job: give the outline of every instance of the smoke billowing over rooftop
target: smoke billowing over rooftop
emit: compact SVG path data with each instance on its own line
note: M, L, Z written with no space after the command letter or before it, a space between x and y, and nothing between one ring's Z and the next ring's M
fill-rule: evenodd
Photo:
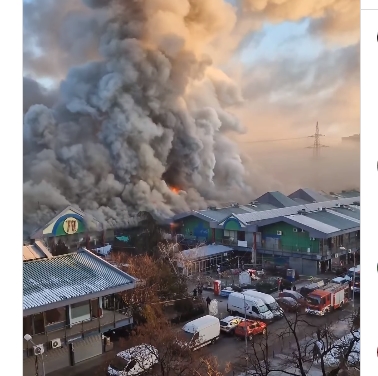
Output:
M233 62L238 51L259 33L265 22L278 23L284 20L296 21L310 18L309 30L320 38L329 37L329 43L339 43L339 56L358 47L358 8L343 0L306 2L255 0L227 2L222 0L132 0L126 1L106 0L64 1L37 0L24 5L25 46L24 51L25 69L29 77L24 79L24 207L25 226L35 225L51 219L55 211L69 204L75 204L109 226L123 226L135 211L145 210L167 217L176 212L200 208L217 201L249 201L263 190L281 189L285 186L284 176L275 177L274 170L262 173L258 155L251 157L245 147L238 146L239 142L257 135L261 138L279 138L284 131L272 120L272 127L259 126L263 108L269 120L276 108L280 116L285 114L284 102L258 102L270 95L266 85L272 85L253 66L241 68ZM61 81L58 90L46 91L38 82ZM282 90L287 87L289 78L284 76L275 83ZM343 66L345 73L359 63L349 59ZM302 70L288 72L304 80ZM318 75L326 82L325 72L313 70L313 74ZM303 97L314 95L302 85ZM348 134L357 121L342 132ZM328 60L331 68L336 53ZM309 111L297 109L307 116ZM27 35L33 35L33 44ZM286 132L293 134L289 126ZM313 126L312 119L306 119Z

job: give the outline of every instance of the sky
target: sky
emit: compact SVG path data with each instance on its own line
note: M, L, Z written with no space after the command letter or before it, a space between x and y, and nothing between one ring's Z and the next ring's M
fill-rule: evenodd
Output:
M199 148L192 156L194 169L202 165L204 175L191 182L202 196L207 188L202 185L204 176L210 180L214 173L222 182L232 180L240 187L236 172L249 173L248 182L256 195L269 190L280 190L286 194L302 186L330 191L359 188L359 145L341 145L341 137L359 133L360 119L360 45L359 2L347 0L191 0L142 0L147 15L142 25L127 18L127 2L121 3L126 10L124 27L131 33L138 33L141 26L144 46L157 49L173 60L182 76L174 76L174 88L179 87L200 68L201 73L188 83L180 98L193 115L210 108L217 111L223 125L220 133L236 143L236 148L216 135L209 141L205 132L197 128ZM93 77L87 70L91 62L102 62L105 54L122 48L122 44L108 41L109 35L118 37L119 30L108 29L109 9L103 5L115 2L110 0L30 0L24 2L23 32L24 84L24 114L34 104L43 104L50 108L56 104L69 103L71 112L77 111L77 106L85 106L80 111L98 111L87 104L90 99L76 101L86 94L88 80ZM311 147L317 121L322 135L321 143L326 146L315 161ZM36 173L34 167L34 184L39 184L44 179L53 179L51 165L47 175L42 174L42 161ZM151 105L166 105L171 99L164 89ZM147 97L155 92L158 79L153 83L149 78ZM188 50L182 65L177 56L180 49ZM146 179L154 196L152 186L156 187L155 177ZM147 146L153 149L152 157L162 151L152 143ZM98 83L91 88L97 92L103 87ZM35 135L44 136L42 129L35 129ZM119 69L118 60L108 62ZM144 127L145 137L152 128ZM185 71L193 63L196 69ZM144 66L134 66L136 72ZM190 8L190 19L185 16ZM122 64L128 64L127 59L122 59ZM29 120L36 121L32 115Z

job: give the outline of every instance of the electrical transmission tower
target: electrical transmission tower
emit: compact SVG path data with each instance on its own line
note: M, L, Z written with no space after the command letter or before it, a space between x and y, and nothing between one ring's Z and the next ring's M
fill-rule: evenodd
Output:
M313 146L306 147L313 149L313 153L314 157L318 157L320 153L320 149L329 146L323 145L320 142L320 137L324 136L326 135L321 134L320 135L318 122L317 121L316 126L315 134L308 137L312 137L314 138L314 142Z

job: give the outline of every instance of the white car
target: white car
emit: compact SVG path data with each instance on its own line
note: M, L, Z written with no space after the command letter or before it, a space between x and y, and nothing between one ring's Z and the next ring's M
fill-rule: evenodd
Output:
M136 346L121 352L117 354L115 358L111 362L108 368L107 372L108 376L135 376L144 373L158 363L158 353L157 349L153 346L145 344L141 344L143 345Z
M220 320L220 330L226 333L233 334L233 333L235 329L239 324L240 323L244 321L244 318L239 317L235 316L229 316Z

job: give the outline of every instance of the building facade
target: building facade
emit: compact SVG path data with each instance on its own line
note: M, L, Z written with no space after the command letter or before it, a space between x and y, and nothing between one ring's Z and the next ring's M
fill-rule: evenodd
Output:
M344 192L340 194L326 195L307 189L301 189L286 197L281 192L269 192L263 195L248 205L232 205L226 208L214 208L186 213L173 217L174 227L184 238L189 238L198 243L217 244L226 245L237 251L249 253L251 262L257 264L272 262L276 264L285 264L289 267L296 269L300 274L313 275L330 269L334 266L347 261L348 253L359 252L360 221L359 199L359 192Z
M40 240L44 242L54 255L58 244L63 244L67 247L67 251L75 251L81 247L84 247L93 249L113 241L114 237L114 231L110 229L106 229L101 223L91 216L72 206L69 206L54 217L45 225L33 232L30 237L31 243Z
M102 354L110 345L104 337L104 333L117 328L127 327L133 325L133 319L128 309L123 296L135 287L136 280L132 277L85 249L65 255L41 257L23 262L23 334L31 336L31 341L23 340L23 361L24 375L29 376L47 374L66 367L73 366L88 359Z

